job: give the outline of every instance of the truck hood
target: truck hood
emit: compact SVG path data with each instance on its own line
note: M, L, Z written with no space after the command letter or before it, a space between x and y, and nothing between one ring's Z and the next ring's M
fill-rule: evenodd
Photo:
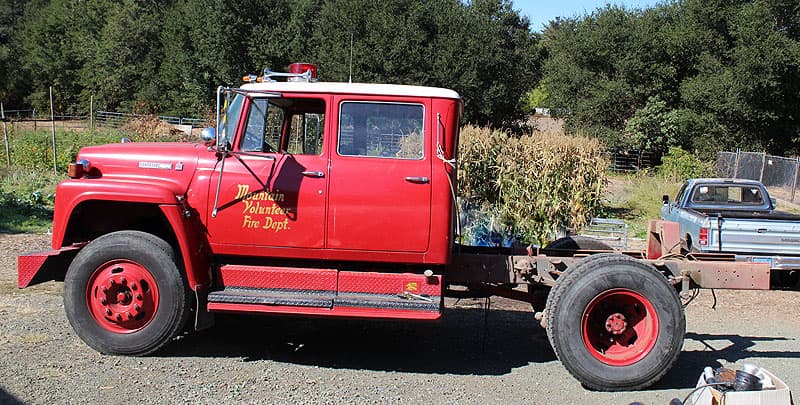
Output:
M177 195L184 195L196 171L199 153L207 151L207 147L199 144L183 143L120 143L86 147L81 149L76 159L89 161L90 177L98 177L105 180L118 181L128 181L145 184L157 184L169 188Z

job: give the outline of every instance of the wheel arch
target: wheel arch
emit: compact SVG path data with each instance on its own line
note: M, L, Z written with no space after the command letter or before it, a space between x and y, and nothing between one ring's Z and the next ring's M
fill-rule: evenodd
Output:
M184 274L191 289L195 291L210 284L210 273L208 269L208 261L205 256L206 248L204 233L198 231L199 227L196 216L193 212L175 204L162 204L107 200L85 200L77 204L71 212L64 227L64 232L60 241L53 240L54 246L69 246L90 241L103 235L122 230L134 230L148 233L161 238L172 246L176 253L176 265Z

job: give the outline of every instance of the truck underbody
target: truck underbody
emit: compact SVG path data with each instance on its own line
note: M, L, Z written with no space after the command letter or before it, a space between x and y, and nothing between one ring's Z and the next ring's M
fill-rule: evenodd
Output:
M194 330L212 326L214 312L254 313L419 320L437 320L442 314L446 297L458 298L499 296L532 304L535 318L546 328L555 351L570 372L588 387L603 390L636 389L652 384L668 371L680 351L685 325L679 296L687 299L696 288L765 290L779 288L797 288L798 272L793 268L782 270L770 262L745 260L734 254L682 254L675 222L651 221L646 251L622 252L583 246L535 248L480 247L455 245L451 262L445 266L408 265L287 259L266 261L252 258L229 256L216 257L211 278L216 281L209 289L197 288L184 304L192 306ZM110 331L136 332L153 309L153 294L166 294L151 287L160 284L133 263L112 261L89 283L89 305ZM58 250L19 256L19 287L46 280L63 278L63 270L86 244L75 244ZM103 352L122 354L144 354L138 351L126 352L101 343L93 347ZM645 360L658 349L668 353L651 362ZM595 362L598 370L588 370L581 364ZM594 288L598 291L582 297L582 292ZM582 350L584 357L572 355Z

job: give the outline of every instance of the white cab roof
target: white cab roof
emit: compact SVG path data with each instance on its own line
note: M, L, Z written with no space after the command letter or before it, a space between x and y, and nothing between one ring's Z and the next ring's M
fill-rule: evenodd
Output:
M424 97L460 99L460 95L455 91L443 88L389 84L352 83L330 82L272 82L270 83L248 83L241 86L243 90L271 91L280 92L299 92L375 95Z

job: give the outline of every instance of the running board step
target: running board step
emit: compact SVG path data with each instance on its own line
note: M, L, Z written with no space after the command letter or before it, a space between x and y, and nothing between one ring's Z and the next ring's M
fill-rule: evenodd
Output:
M296 268L264 266L226 265L220 267L217 274L221 289L208 294L207 310L212 311L276 313L290 314L380 318L420 319L439 319L442 308L442 281L439 275L426 276L422 274L340 271L333 269Z
M208 302L269 305L332 308L334 299L334 294L326 291L294 291L242 288L228 287L223 290L210 293L208 297Z
M324 291L301 291L256 289L229 287L219 291L211 292L208 297L208 303L221 303L284 306L310 307L331 309L335 307L363 308L426 311L439 311L441 304L441 296L429 296L407 293L395 295L364 293L343 293L337 294Z

